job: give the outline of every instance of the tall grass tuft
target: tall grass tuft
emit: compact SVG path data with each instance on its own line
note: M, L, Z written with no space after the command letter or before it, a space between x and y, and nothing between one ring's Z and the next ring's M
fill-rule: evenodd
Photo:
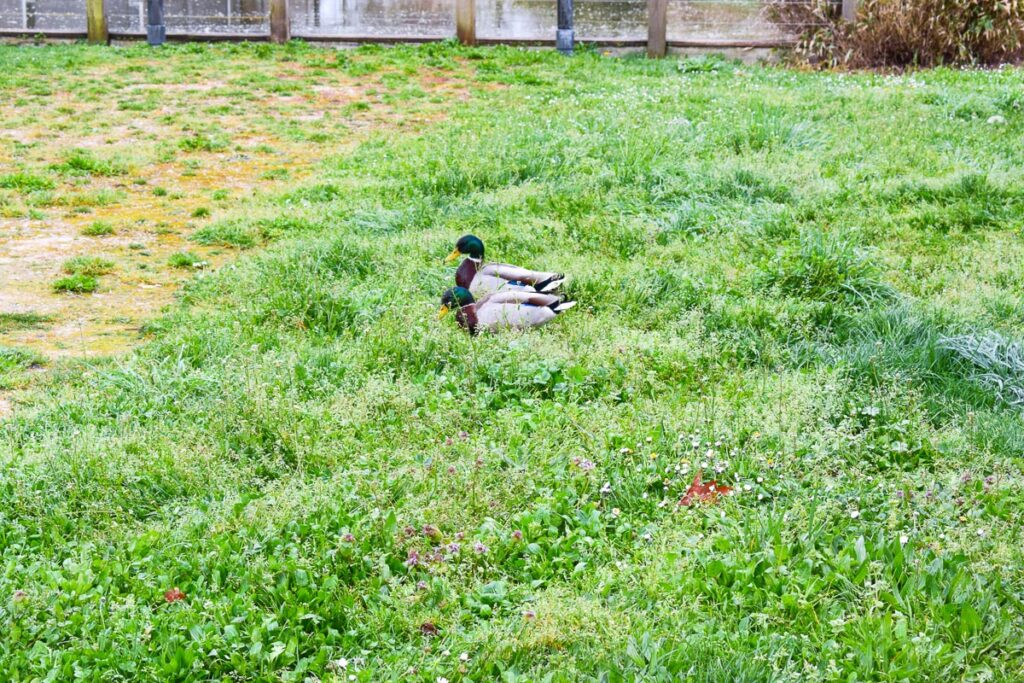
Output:
M996 392L1000 399L1016 407L1024 406L1024 343L1010 340L998 333L991 331L984 333L945 337L940 340L940 346L952 352L974 369L975 380Z
M760 283L764 286L777 288L781 293L791 296L835 303L846 302L858 305L889 298L894 294L892 288L880 279L877 269L863 250L856 248L847 240L815 232L803 234L798 244L785 248L759 274Z

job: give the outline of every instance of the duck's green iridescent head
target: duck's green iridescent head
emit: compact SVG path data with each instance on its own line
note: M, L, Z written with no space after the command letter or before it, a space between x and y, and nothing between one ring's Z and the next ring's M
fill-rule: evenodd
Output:
M441 307L437 318L441 319L453 309L456 309L473 304L475 302L471 293L466 289L462 287L454 287L446 290L443 294L441 300Z
M458 240L452 253L446 258L446 262L450 262L455 260L461 255L477 260L482 260L484 257L484 246L482 240L472 234L466 234Z

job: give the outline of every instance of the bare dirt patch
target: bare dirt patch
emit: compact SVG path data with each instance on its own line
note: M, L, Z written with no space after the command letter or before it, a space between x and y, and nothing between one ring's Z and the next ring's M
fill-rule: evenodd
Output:
M376 130L400 127L411 130L444 117L452 105L469 98L467 71L426 69L391 89L382 72L354 77L338 69L312 68L296 62L282 74L280 62L233 57L190 62L185 70L172 59L111 58L111 62L56 73L47 93L28 81L0 89L0 179L7 178L0 187L0 313L38 315L46 321L0 331L0 346L22 347L50 358L103 356L121 351L138 340L143 324L173 300L176 290L199 269L169 260L185 252L208 271L238 256L233 248L203 246L190 240L195 231L214 221L244 217L263 200L309 178L323 158L342 153ZM98 277L94 292L57 291L54 284L68 275L67 261L75 257L98 257L114 263L110 271ZM408 85L416 86L423 95L402 94ZM0 410L11 410L6 399Z

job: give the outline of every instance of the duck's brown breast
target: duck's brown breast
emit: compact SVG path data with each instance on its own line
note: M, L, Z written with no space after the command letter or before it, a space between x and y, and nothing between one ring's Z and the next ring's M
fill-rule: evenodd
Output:
M477 272L477 264L471 259L465 258L457 270L455 276L456 285L464 288L469 289L473 279Z
M471 305L460 307L456 313L456 318L460 325L472 335L478 334L478 321L475 304L469 304Z

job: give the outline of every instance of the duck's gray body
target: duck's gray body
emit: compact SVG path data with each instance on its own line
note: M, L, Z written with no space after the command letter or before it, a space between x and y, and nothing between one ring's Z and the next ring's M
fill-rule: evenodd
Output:
M531 270L508 264L484 263L474 258L465 258L456 272L456 284L470 291L476 299L480 300L489 295L503 291L520 291L530 293L538 291L534 286L538 283L550 282L559 277L557 273Z
M512 289L506 289L490 295L460 310L459 322L473 333L514 329L527 329L544 325L556 318L560 312L572 306L573 302L561 303L560 296Z

